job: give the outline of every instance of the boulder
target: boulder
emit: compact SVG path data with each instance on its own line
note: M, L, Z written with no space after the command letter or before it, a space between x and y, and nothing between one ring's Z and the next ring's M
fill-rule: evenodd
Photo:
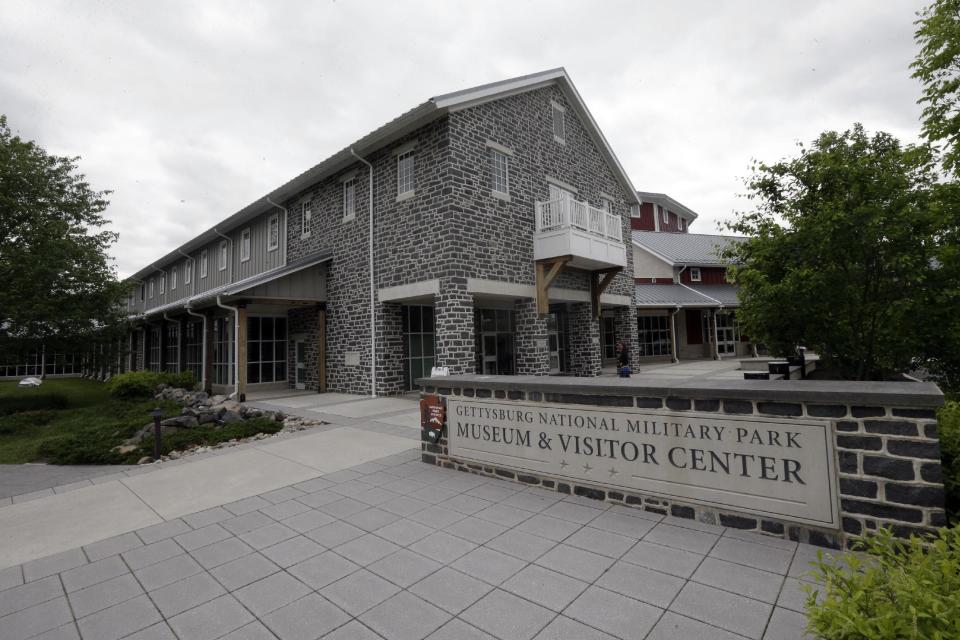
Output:
M137 463L138 465L149 464L154 462L153 458L149 456L143 456Z
M194 428L199 425L199 421L195 416L187 415L182 415L175 417L166 419L161 422L161 426L169 426L181 428Z
M236 411L226 410L220 417L221 423L228 424L243 421L243 417Z
M181 416L191 416L195 417L199 414L194 408L190 407L184 407L181 411Z
M224 402L228 398L223 395L218 394L209 398L209 405L217 405Z
M285 414L281 412L276 412L273 417L275 421L279 422L283 422L286 418Z
M217 420L217 414L212 412L206 412L200 413L197 417L198 423L199 425L210 424L215 424Z
M112 449L113 451L123 455L137 450L138 446L134 444L123 444L117 446Z

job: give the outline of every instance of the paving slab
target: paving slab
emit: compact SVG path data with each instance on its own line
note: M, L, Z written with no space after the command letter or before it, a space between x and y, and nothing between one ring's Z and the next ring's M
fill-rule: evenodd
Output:
M415 400L403 398L371 398L364 400L356 400L340 404L323 404L322 412L346 417L361 418L399 412L410 411L418 406Z
M0 530L3 540L0 550L0 569L109 538L115 535L162 522L162 518L127 487L117 482L86 487L66 494L61 494L0 508Z

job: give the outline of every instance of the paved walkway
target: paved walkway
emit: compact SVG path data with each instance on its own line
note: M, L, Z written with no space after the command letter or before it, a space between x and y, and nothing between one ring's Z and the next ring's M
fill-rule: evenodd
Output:
M106 465L76 466L36 464L0 464L0 504L23 501L60 492L60 493L91 485L96 478L136 468L135 466Z
M95 487L112 487L73 515L117 500L146 518L116 535L86 533L92 521L71 534L79 537L57 553L0 570L0 639L83 639L87 640L340 639L569 639L803 639L803 577L817 548L551 492L502 480L441 469L420 463L414 429L388 422L402 420L411 405L388 411L372 419L347 417L323 431L237 451L0 509L3 554L27 544L12 520L5 515L28 506L51 505L50 500L75 500ZM365 400L353 399L351 413L362 413ZM33 514L33 535L47 536ZM142 501L138 508L128 501L127 491ZM321 414L331 406L302 409ZM383 450L393 438L399 451Z

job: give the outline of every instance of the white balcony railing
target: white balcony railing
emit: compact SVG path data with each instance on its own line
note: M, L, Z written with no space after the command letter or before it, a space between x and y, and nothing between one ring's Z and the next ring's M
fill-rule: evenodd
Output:
M594 235L618 242L623 242L622 229L622 222L621 217L583 202L570 199L563 198L552 201L535 203L536 225L536 232L540 232L568 228L579 229Z

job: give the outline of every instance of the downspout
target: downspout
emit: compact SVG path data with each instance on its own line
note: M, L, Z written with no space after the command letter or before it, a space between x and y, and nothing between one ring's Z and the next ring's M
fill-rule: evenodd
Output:
M233 240L232 238L219 232L219 231L215 226L213 230L216 235L228 241L229 245L228 256L228 282L233 284L233 265L234 261ZM219 255L218 260L219 262Z
M185 306L185 310L188 315L201 318L203 323L201 349L201 389L206 391L207 387L206 373L207 371L207 338L208 340L207 325L208 319L205 314L195 313L188 304Z
M234 316L234 394L233 394L235 400L239 401L239 311L238 307L226 305L221 302L221 295L217 295L216 300L217 306L233 312Z
M376 337L375 302L374 253L374 229L373 168L372 164L357 154L351 146L350 153L369 168L369 228L368 232L369 256L370 318L371 365L371 397L377 397L376 388Z
M678 337L676 326L676 315L680 312L680 307L677 306L669 311L671 325L671 329L673 338L672 343L672 363L679 363L677 343Z
M285 207L271 200L268 195L265 200L270 204L282 210L284 214L282 228L278 228L278 240L281 246L283 267L287 265L287 252L286 231L288 220L288 209ZM280 242L281 237L284 241Z

